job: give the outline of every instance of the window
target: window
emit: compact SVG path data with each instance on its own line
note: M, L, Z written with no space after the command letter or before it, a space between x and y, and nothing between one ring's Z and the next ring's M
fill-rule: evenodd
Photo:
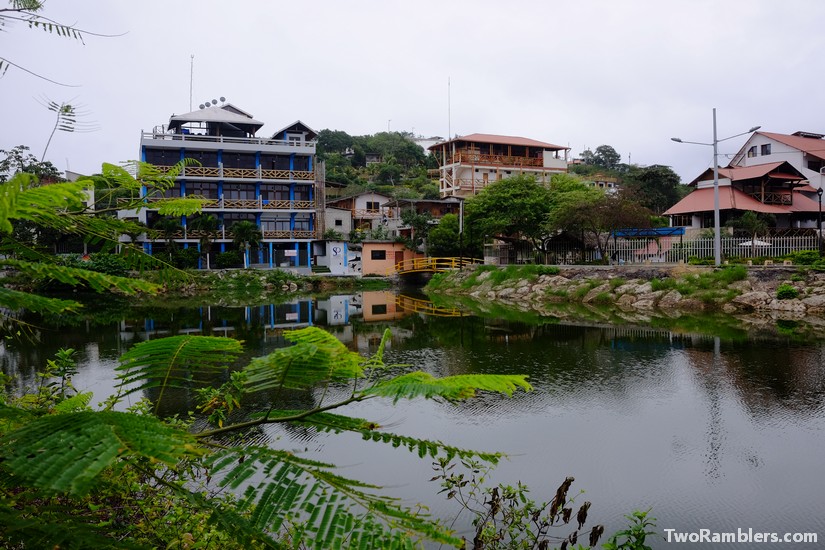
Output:
M808 169L818 172L820 172L823 167L823 161L819 160L808 160L807 165Z
M374 260L386 260L386 251L384 250L372 250L371 253L371 259Z
M378 212L379 210L379 202L377 201L367 201L366 204L366 210L370 212Z
M339 219L335 219L334 223L336 227L342 227L343 225L343 220Z
M373 304L371 310L372 308L372 314L375 315L383 315L387 314L387 305L385 304Z
M755 145L751 147L750 147L747 152L747 156L748 158L752 158L757 156L756 150L756 146Z
M771 153L771 144L762 144L760 150L760 154L764 156L766 155L770 155Z

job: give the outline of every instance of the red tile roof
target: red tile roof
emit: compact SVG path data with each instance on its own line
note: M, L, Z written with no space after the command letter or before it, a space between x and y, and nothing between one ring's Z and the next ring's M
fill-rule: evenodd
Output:
M769 214L788 214L790 211L788 206L768 205L762 203L742 192L730 186L719 186L719 210L729 210L733 209L745 211L749 210ZM694 191L666 211L664 215L687 214L714 210L713 188L701 188ZM795 201L798 196L794 196Z
M742 167L734 167L718 168L719 178L726 178L732 181L740 181L768 176L775 179L780 179L784 181L802 181L806 180L805 176L801 175L791 164L786 161L773 162ZM712 178L712 168L709 168L689 184L694 185L701 181L710 181ZM775 171L781 167L783 171Z
M779 142L787 145L821 159L825 159L825 140L821 139L783 134L757 131L755 134L760 134Z
M569 147L562 146L522 137L475 133L455 138L455 139L433 145L428 149L435 149L448 143L456 142L470 142L494 144L524 146L535 147L554 150L569 150Z

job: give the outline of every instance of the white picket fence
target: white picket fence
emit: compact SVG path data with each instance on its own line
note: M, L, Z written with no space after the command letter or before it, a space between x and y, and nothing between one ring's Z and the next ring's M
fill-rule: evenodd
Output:
M611 239L607 247L607 255L611 264L671 263L688 262L693 259L714 259L714 238L684 240L678 236L668 236L655 239ZM485 263L500 265L535 263L554 265L595 263L604 260L598 250L593 248L584 250L572 247L567 248L561 247L546 253L534 252L529 245L523 246L507 244L487 245L484 250ZM816 234L801 236L778 236L757 238L754 243L748 238L725 237L721 239L721 259L780 258L795 252L806 250L818 251L820 242Z
M661 237L657 240L651 239L619 239L608 244L608 255L616 263L632 263L659 262L670 263L687 262L693 259L705 259L714 258L714 238L707 238L684 241L677 237ZM795 252L805 250L818 250L819 244L816 234L805 236L786 236L768 237L755 239L726 237L721 239L721 259L745 258L780 258Z

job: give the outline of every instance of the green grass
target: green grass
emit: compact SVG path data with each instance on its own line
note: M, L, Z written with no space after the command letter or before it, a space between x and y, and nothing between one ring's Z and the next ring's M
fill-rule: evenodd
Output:
M626 280L624 278L618 277L614 277L609 280L609 284L612 291L625 284L626 284Z

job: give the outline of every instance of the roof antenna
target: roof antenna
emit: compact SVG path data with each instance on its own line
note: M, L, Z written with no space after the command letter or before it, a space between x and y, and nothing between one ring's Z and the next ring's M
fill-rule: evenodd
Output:
M193 82L193 76L194 58L194 54L190 54L190 88L189 109L190 113L192 110Z

